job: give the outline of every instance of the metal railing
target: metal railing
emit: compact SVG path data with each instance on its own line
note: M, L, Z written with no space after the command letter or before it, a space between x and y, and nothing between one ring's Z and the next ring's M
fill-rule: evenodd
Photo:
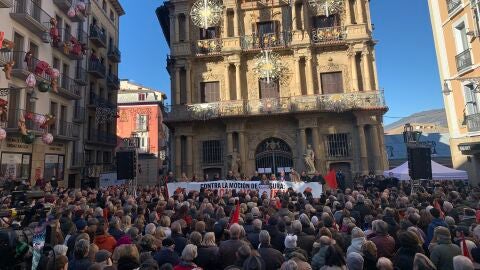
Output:
M13 71L18 70L25 71L23 72L29 73L33 73L38 77L44 80L48 81L52 80L50 76L46 74L45 70L41 70L42 72L38 72L39 71L38 69L36 73L36 68L42 66L38 64L41 62L47 62L36 58L32 56L27 59L26 57L25 57L27 53L23 51L13 51L12 54L12 60L14 60L15 64L13 68Z
M370 91L368 92L360 92L337 94L324 94L305 96L284 97L253 100L238 100L224 101L186 105L175 105L165 106L164 121L206 120L226 117L293 113L302 112L317 112L321 111L332 112L343 112L352 110L373 109L386 109L383 91Z
M12 7L13 3L13 1L11 0L0 0L0 8L8 8Z
M87 85L87 71L82 67L77 67L75 70L75 80L77 84L82 85Z
M116 108L117 106L109 101L101 97L94 93L95 92L90 91L90 94L89 105L97 106L101 107Z
M335 42L336 41L344 40L346 36L346 32L344 27L340 26L339 26L334 27L314 28L311 31L311 41L314 43Z
M243 50L259 49L266 48L286 47L289 46L292 40L292 32L288 31L283 31L285 32L272 33L258 34L254 33L254 34L243 36L241 39L241 46Z
M467 126L469 132L475 132L480 131L480 113L475 113L477 114L467 115L466 118L465 118Z
M15 14L19 14L26 15L32 18L37 22L42 25L44 22L49 22L51 18L51 16L33 1L31 0L14 0L13 5L11 9L11 13Z
M90 60L89 63L88 68L88 72L93 73L98 76L101 77L105 77L106 72L106 68L104 64L103 64L98 60Z
M106 35L101 28L95 25L91 25L90 27L90 31L89 38L97 43L97 45L100 45L104 47L106 46L107 39Z
M65 121L59 121L59 123L57 133L58 136L66 137L71 138L79 138L80 132L80 126L79 124Z
M461 0L446 0L448 9L448 12L449 14L453 12L460 6L462 5Z
M46 119L45 115L31 112L20 109L8 112L7 123L7 128L12 129L18 129L19 120L24 119L27 130L31 131L40 132L45 132L49 127L44 124Z
M68 29L60 28L58 30L58 37L51 37L52 46L58 49L66 55L75 58L75 60L79 60L83 58L83 47L87 42L88 34L82 31L77 31L77 36L74 36ZM64 45L68 44L68 46Z
M112 134L101 130L95 129L90 129L88 132L88 139L89 141L105 143L110 144L116 144L117 140L116 134Z
M193 45L195 54L200 55L204 55L220 53L222 49L222 41L219 37L214 39L205 39L196 41Z
M107 85L110 89L114 90L118 90L120 87L120 81L117 75L111 73L107 75Z
M116 46L110 45L107 56L112 60L116 62L120 62L121 60L121 53L119 49Z
M471 56L470 49L468 49L462 52L457 55L456 56L457 71L461 71L471 66L472 64L472 60Z
M81 93L79 85L78 86L74 79L62 73L58 78L59 78L59 83L60 89L61 89L67 92L68 94L77 96L81 96Z

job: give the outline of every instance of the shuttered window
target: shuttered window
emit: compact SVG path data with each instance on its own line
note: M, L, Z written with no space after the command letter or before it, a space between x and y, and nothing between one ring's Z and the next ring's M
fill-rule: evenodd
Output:
M272 80L268 83L267 84L267 79L261 79L259 80L260 98L278 98L279 96L279 85L278 80Z
M469 84L471 85L465 85L464 87L464 91L466 106L466 111L467 115L477 114L478 112L478 107L477 100L473 85Z
M325 28L330 27L339 26L339 18L337 14L333 14L335 15L325 16L317 16L313 18L313 24L314 28Z
M321 76L321 82L323 93L326 94L343 93L343 85L342 72L331 72L329 73L322 73Z
M223 161L222 150L222 146L221 141L217 140L212 140L208 141L203 141L202 146L202 156L203 164L215 164L222 163Z
M201 102L204 103L215 102L220 100L219 86L219 82L217 81L213 81L215 82L202 82L201 85Z

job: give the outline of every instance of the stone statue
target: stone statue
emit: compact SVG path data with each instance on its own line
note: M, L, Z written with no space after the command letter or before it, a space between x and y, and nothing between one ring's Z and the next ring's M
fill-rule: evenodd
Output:
M315 155L311 145L309 144L306 149L304 154L304 158L305 168L307 172L307 174L313 174L316 172L315 163Z
M241 161L240 156L236 148L234 148L232 153L229 155L230 159L230 165L229 163L230 169L234 175L237 175L241 172L239 172Z

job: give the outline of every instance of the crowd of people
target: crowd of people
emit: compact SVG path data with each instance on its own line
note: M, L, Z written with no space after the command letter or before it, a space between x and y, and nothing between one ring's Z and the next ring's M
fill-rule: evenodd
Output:
M98 189L71 190L59 187L49 190L45 196L32 202L35 209L46 208L50 210L44 216L27 225L35 235L28 251L23 252L23 262L18 269L46 270L100 270L104 269L135 270L173 269L178 270L200 269L289 270L327 270L414 269L461 270L480 269L480 219L479 208L480 190L461 183L425 181L422 188L414 193L408 184L377 179L373 177L364 177L356 180L351 188L326 189L321 198L315 198L307 192L298 193L291 189L277 193L272 199L253 191L247 193L230 190L221 196L215 189L187 192L180 190L168 197L161 186L138 188L136 196L132 195L128 186L116 186ZM2 228L18 222L19 216L0 220ZM11 197L1 198L4 209L11 205ZM38 236L46 235L45 243L38 242Z

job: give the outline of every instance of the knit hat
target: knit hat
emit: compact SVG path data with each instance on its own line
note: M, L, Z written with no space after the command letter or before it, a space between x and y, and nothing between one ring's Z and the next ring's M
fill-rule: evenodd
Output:
M106 261L107 259L111 257L111 255L113 254L106 250L99 250L95 255L95 262L99 263L102 262Z
M346 260L347 268L350 270L362 270L363 268L364 260L362 256L359 253L355 252L350 252L347 256Z
M446 228L442 226L439 226L434 229L434 237L437 237L437 240L448 241L452 240L451 239L451 236L450 231Z
M297 245L297 236L295 235L288 235L285 237L284 244L286 248L295 248Z

